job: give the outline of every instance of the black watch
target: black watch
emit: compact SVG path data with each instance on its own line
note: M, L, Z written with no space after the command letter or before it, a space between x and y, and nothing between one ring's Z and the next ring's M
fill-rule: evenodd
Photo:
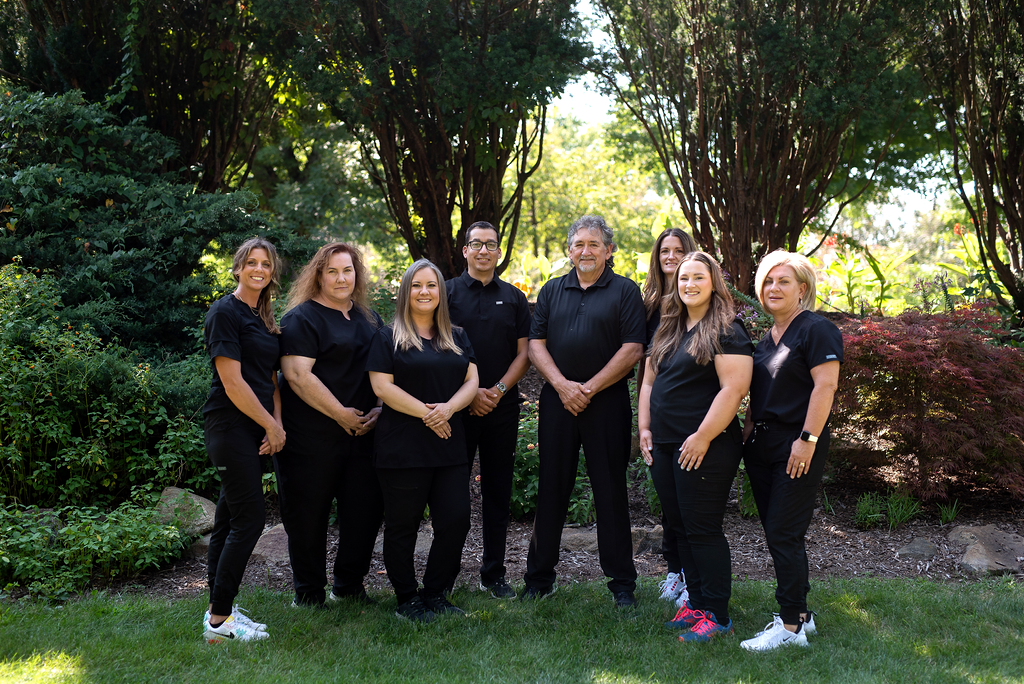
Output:
M803 430L799 438L803 441L811 443L816 443L818 440L818 436L812 435L809 431Z

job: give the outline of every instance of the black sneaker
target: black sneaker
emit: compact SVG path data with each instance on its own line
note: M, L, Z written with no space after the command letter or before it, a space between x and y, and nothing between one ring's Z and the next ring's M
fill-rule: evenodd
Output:
M328 595L327 600L333 603L343 601L349 601L368 606L376 605L377 601L369 596L366 592L364 587L360 587L358 591L349 593L336 593L332 590Z
M491 597L500 599L513 598L517 595L512 588L507 582L504 576L487 586L481 581L479 586L481 591L488 591Z
M614 601L617 608L624 609L631 609L635 607L637 602L632 591L622 591L614 593Z
M396 611L396 616L415 622L429 623L434 619L435 615L424 603L418 595L412 598L408 601L399 605Z
M429 594L422 594L422 600L427 609L438 615L444 614L455 615L465 615L464 611L453 604L449 601L444 594L433 595Z
M523 601L542 600L554 594L557 590L557 585L551 585L541 588L527 585L517 599Z

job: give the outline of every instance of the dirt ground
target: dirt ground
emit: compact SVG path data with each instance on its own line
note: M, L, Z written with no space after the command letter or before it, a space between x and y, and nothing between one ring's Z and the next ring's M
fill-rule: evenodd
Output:
M947 541L954 526L994 524L1003 531L1024 535L1024 503L982 490L954 491L964 509L953 523L941 526L936 505L927 503L921 516L892 532L886 527L863 531L853 525L856 498L864 491L886 491L886 471L834 462L829 468L819 496L819 504L806 537L811 576L818 579L866 577L892 578L923 577L942 582L967 582L977 580L958 566L966 545ZM738 579L774 579L773 566L759 521L741 517L734 490L725 518L725 531L731 547L733 571ZM158 570L112 584L107 590L172 598L196 596L206 590L206 559L184 559ZM463 554L462 572L458 583L476 587L481 557L480 493L478 485L471 476L472 526ZM509 529L506 564L508 581L516 587L524 573L533 520L513 521ZM253 557L247 569L243 584L287 592L291 587L291 573L288 563L268 563ZM596 553L563 551L557 570L560 582L597 580L603 577ZM630 485L632 526L651 528L661 522L651 514L639 484ZM927 538L939 548L936 556L926 562L898 557L897 551L915 538ZM661 554L650 552L636 555L635 566L642 577L663 578L667 569ZM390 589L381 555L375 554L367 580L367 589ZM533 370L521 385L525 396L536 400L541 382ZM275 500L268 501L268 528L281 522ZM337 529L331 528L328 541L330 560L337 545ZM422 576L424 558L418 558L418 575ZM1024 573L1016 579L1024 581Z

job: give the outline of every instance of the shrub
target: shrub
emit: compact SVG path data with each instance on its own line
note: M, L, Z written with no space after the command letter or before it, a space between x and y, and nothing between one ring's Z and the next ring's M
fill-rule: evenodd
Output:
M869 529L880 525L884 517L883 511L884 503L882 499L877 493L871 492L865 492L857 499L854 517L854 522L855 526L861 529Z
M901 490L893 490L888 495L885 501L886 518L888 520L890 532L894 530L900 525L910 521L918 515L921 511L921 504L908 493Z
M81 590L95 577L109 578L122 575L133 575L178 557L189 541L176 527L155 522L153 511L126 502L108 514L95 507L67 507L51 511L34 507L6 506L0 510L0 587L25 589L31 594L59 600Z
M962 509L958 499L955 499L952 504L938 504L938 508L940 516L940 523L943 525L953 522L958 516Z
M853 427L864 434L877 436L891 443L889 452L911 492L924 499L946 499L949 484L956 476L1001 489L1020 499L1024 492L1024 350L993 344L994 337L1001 333L998 316L985 309L973 308L933 316L911 310L895 318L869 319L859 323L844 323L845 355L836 402L836 432Z

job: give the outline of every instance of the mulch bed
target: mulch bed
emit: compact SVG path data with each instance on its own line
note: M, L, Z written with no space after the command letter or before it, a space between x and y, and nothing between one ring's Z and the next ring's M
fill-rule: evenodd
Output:
M947 540L955 525L976 526L992 524L1007 532L1024 535L1024 503L991 492L965 489L954 493L964 507L956 522L942 527L935 505L926 505L923 515L892 532L886 527L863 531L853 525L856 498L864 491L885 491L885 469L833 464L822 486L833 509L817 508L806 539L812 579L869 577L888 578L920 577L942 582L975 582L978 578L963 571L958 564L967 546ZM725 517L725 528L732 552L733 574L740 579L774 579L774 572L759 521L740 516L735 490ZM184 559L162 569L112 583L107 590L172 598L197 596L206 590L206 559ZM472 524L463 555L463 570L459 581L475 588L482 554L479 486L471 477ZM524 575L533 520L514 521L509 528L506 562L509 582L515 585ZM269 563L253 557L249 564L242 584L285 592L291 590L291 572L287 563ZM557 570L561 582L603 579L596 553L563 551ZM634 526L651 528L661 522L649 512L644 495L637 486L631 490L631 518ZM939 551L928 562L898 557L897 551L917 537L931 540ZM661 554L650 552L635 556L636 568L642 577L663 577L667 569ZM367 589L390 590L381 556L375 553L367 582ZM542 381L533 369L520 385L524 395L535 401ZM268 528L281 522L275 500L268 501ZM329 558L333 557L338 532L333 527L328 536ZM417 572L422 576L424 558L418 558ZM1023 573L1015 578L1024 582Z

